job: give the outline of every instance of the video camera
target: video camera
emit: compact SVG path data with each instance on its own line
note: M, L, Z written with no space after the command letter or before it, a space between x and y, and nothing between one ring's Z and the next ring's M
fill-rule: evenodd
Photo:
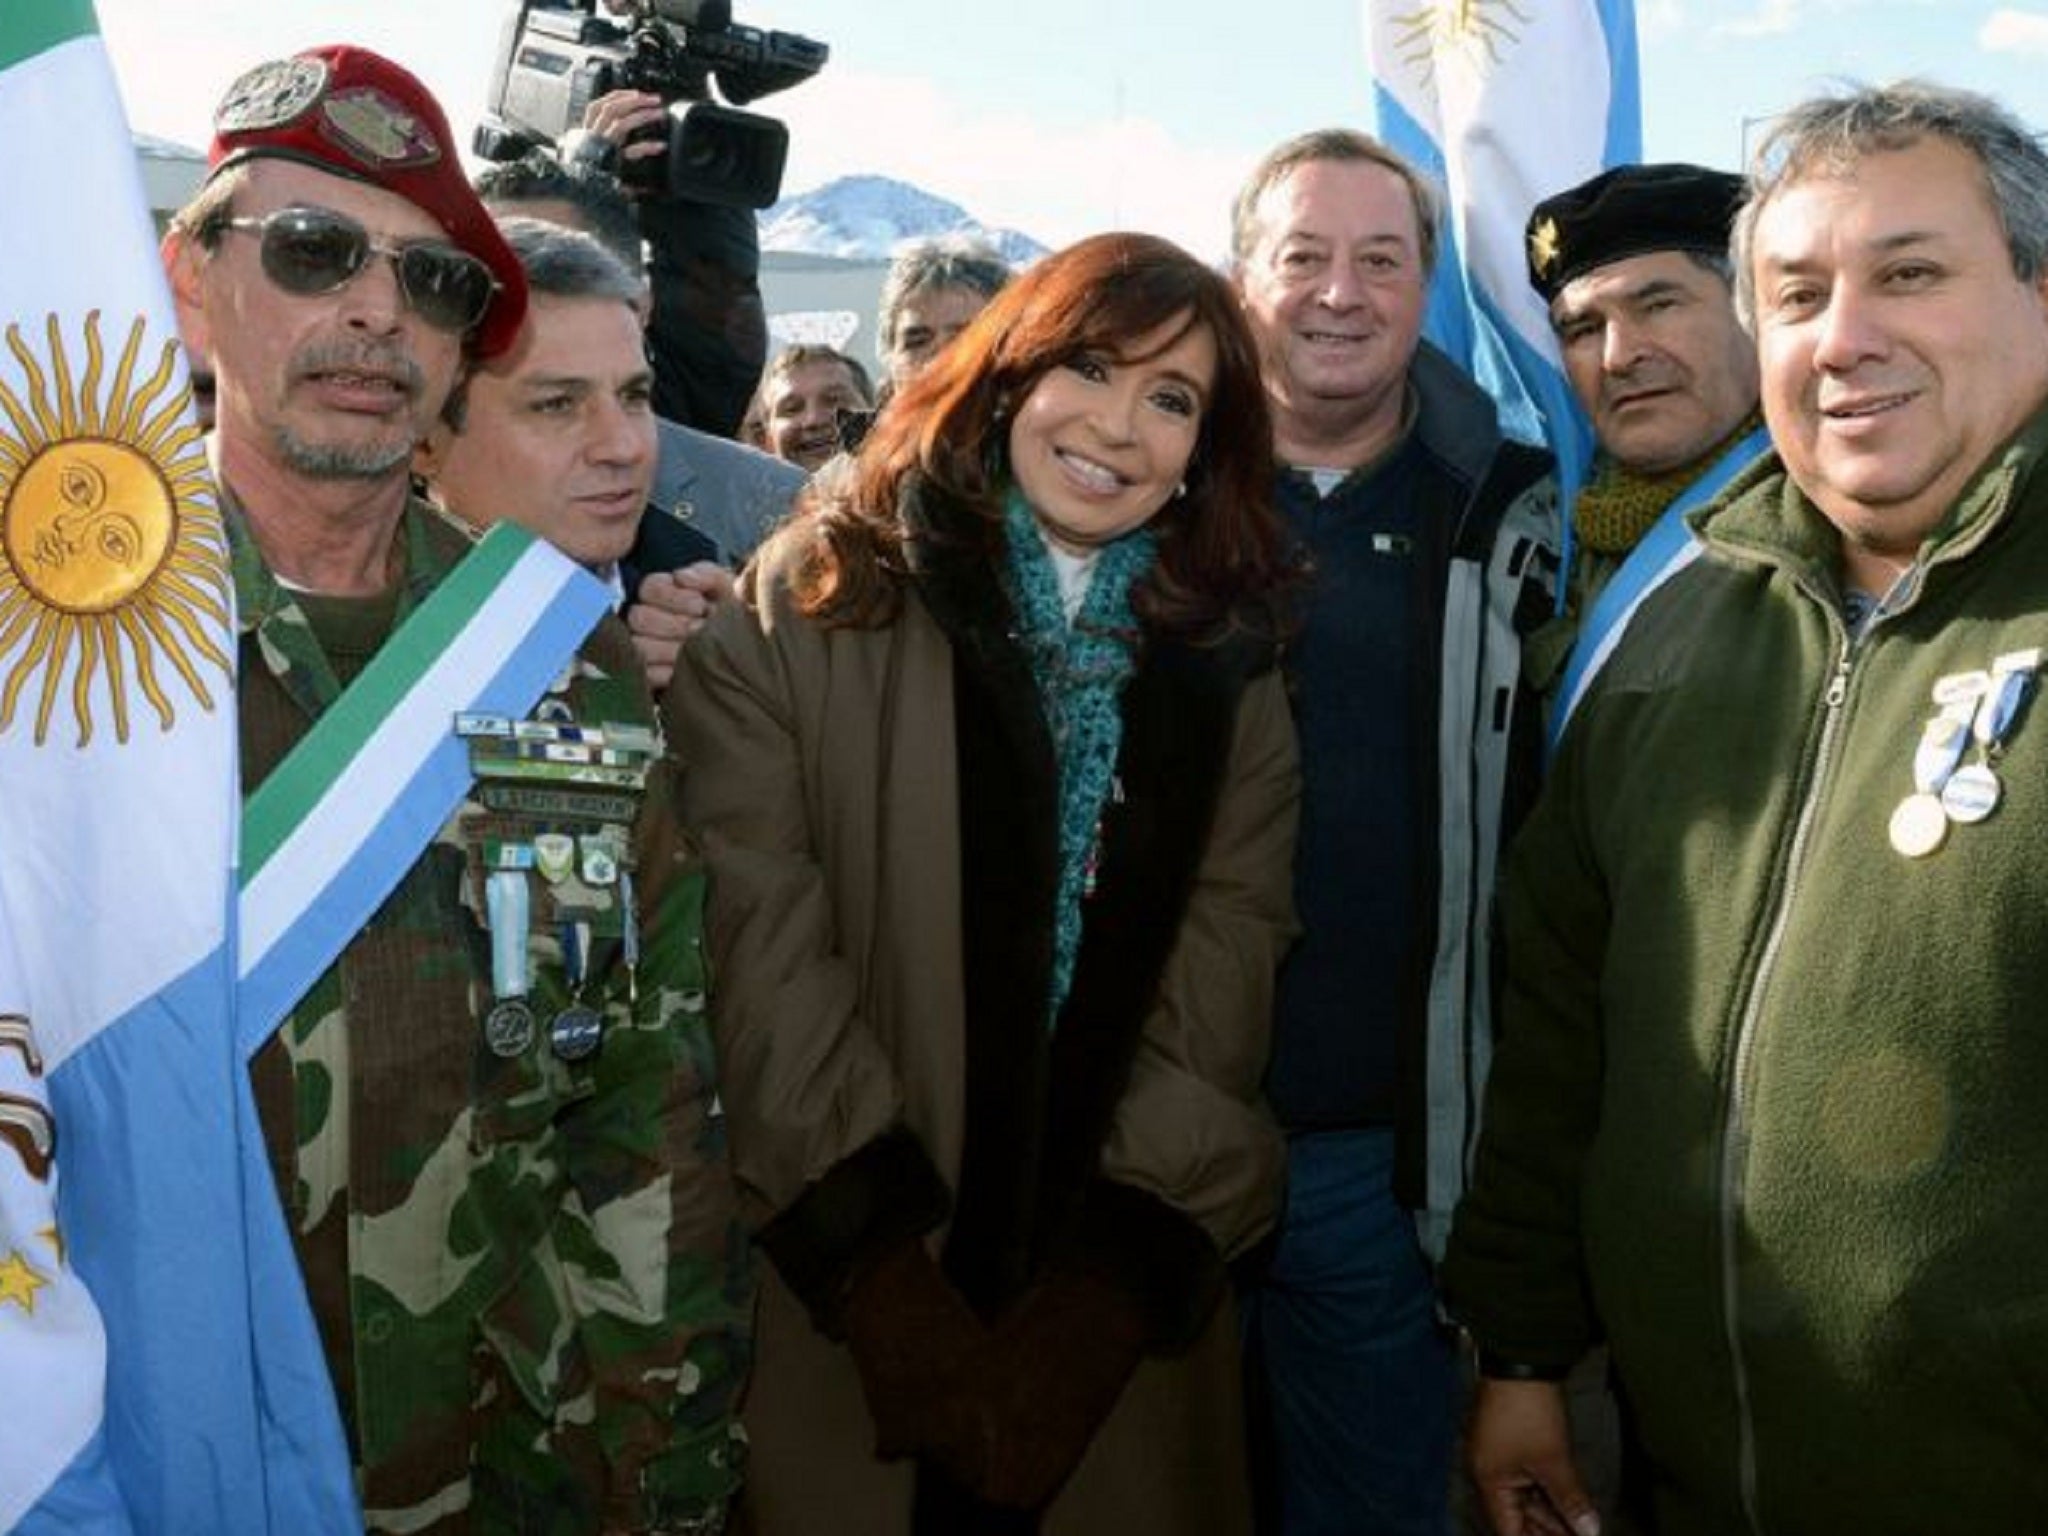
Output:
M581 126L587 104L616 89L634 89L692 103L680 116L669 112L665 155L621 162L620 174L628 184L680 198L759 209L776 201L787 153L788 129L776 119L734 109L813 77L830 56L826 45L800 35L733 24L730 0L630 0L628 25L597 17L595 0L522 0L503 27L484 124L477 128L473 148L483 158L507 162L543 145L552 149L567 131Z

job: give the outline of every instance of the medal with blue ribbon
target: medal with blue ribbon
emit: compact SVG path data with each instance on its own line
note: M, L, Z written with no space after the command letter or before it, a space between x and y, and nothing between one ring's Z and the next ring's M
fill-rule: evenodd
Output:
M491 952L492 986L495 1000L484 1021L483 1031L487 1046L497 1056L508 1059L522 1055L533 1045L538 1023L525 995L529 988L527 941L531 898L527 874L517 868L492 871L486 882L486 903Z
M1894 811L1888 828L1894 850L1909 858L1925 857L1943 846L1950 825L1975 825L1990 818L2002 800L2004 786L1994 766L2017 726L2032 692L2043 652L2038 647L2000 654L1989 669L1950 674L1936 681L1931 693L1941 712L1925 725L1913 761L1914 790ZM1964 765L1962 758L1974 745L1976 760Z

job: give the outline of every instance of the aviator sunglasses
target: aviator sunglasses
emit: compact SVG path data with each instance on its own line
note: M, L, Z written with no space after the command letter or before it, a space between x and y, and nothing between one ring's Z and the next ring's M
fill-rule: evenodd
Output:
M440 242L390 243L377 241L359 222L336 211L295 205L262 216L225 219L224 228L259 235L261 264L267 277L281 290L299 296L323 295L341 289L364 269L374 254L391 259L405 303L426 323L446 332L467 332L482 319L497 285L487 264L456 247Z

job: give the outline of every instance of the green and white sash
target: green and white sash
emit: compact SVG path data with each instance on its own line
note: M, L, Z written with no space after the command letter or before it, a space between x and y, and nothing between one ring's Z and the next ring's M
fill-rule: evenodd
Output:
M251 1057L372 915L467 793L472 781L468 754L453 730L458 712L523 716L559 674L611 604L607 587L553 547L508 524L497 525L399 629L337 702L248 800L244 809L240 905L239 1046Z

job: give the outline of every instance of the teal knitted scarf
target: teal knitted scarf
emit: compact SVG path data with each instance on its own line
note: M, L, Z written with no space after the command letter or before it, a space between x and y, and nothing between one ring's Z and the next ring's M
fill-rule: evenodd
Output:
M1136 621L1130 600L1132 586L1152 564L1157 540L1148 528L1139 528L1102 548L1083 602L1071 626L1066 621L1055 570L1028 502L1014 487L1006 495L1006 586L1016 612L1019 640L1026 654L1053 742L1058 767L1059 877L1055 908L1055 947L1048 1007L1048 1027L1056 1022L1070 986L1082 931L1082 901L1091 893L1099 857L1102 811L1111 794L1122 731L1118 697L1135 668Z

